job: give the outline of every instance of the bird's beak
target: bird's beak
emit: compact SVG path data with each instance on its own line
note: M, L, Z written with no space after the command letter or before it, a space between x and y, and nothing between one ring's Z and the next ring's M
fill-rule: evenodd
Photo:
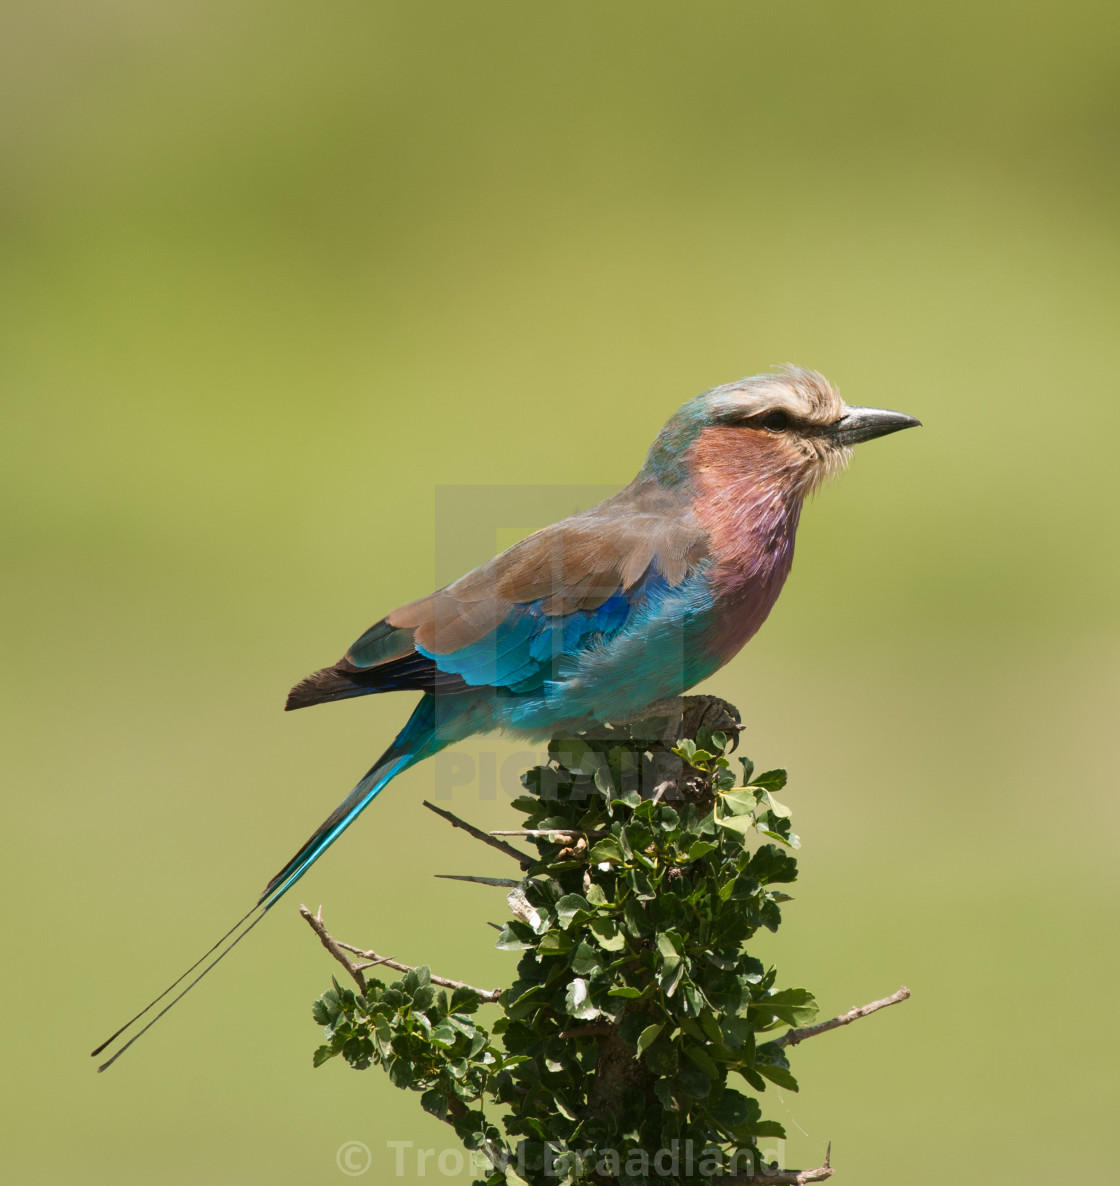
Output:
M844 415L824 431L839 445L849 446L905 429L922 425L918 419L902 413L888 410L865 407L848 407Z

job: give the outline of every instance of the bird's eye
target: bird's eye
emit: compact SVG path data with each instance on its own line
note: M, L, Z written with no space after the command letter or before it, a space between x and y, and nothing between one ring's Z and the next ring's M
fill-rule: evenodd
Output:
M789 426L789 417L784 411L772 411L764 416L761 422L762 426L769 431L777 433L786 430Z

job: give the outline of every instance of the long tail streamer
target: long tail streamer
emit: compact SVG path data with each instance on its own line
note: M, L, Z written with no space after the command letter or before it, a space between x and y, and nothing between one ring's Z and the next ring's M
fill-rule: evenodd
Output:
M130 1047L221 962L350 825L392 778L422 757L441 747L432 736L433 708L427 696L417 708L395 742L267 886L255 906L240 919L205 953L160 994L91 1053L96 1058L205 963L201 971L150 1020L97 1069L101 1072L108 1068Z
M91 1056L97 1056L138 1020L145 1015L215 951L255 913L260 910L259 915L234 938L196 977L145 1025L106 1061L97 1067L99 1074L108 1068L197 984L264 918L268 908L257 905L241 919L203 956L147 1006L92 1052Z

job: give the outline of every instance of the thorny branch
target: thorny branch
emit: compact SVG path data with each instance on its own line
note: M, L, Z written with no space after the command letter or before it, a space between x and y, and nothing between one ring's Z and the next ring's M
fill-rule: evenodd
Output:
M776 1044L783 1047L795 1045L808 1038L850 1024L854 1021L870 1015L883 1008L902 1002L911 996L910 990L905 985L890 996L853 1009L846 1013L821 1023L799 1029L792 1029L776 1040Z
M445 879L473 883L502 888L515 888L522 884L519 880L470 875L458 875L434 874L437 879Z
M453 827L460 828L475 838L517 860L523 870L527 870L537 863L537 859L471 825L450 812L424 800L423 805L451 823Z
M748 1183L754 1186L764 1183L768 1186L798 1186L827 1180L835 1172L830 1164L831 1142L828 1147L823 1165L817 1168L808 1170L769 1170L764 1167L752 1174L738 1174L712 1179L712 1186L737 1186Z
M496 837L512 836L531 838L543 838L555 843L570 843L577 838L600 839L613 835L608 831L580 831L568 829L516 829L495 831L489 834Z
M321 905L318 913L313 915L305 904L301 904L299 908L301 916L305 919L319 937L323 945L338 962L345 968L347 972L356 983L360 991L363 995L366 990L366 983L361 970L349 958L332 937L322 921L321 916Z
M305 905L300 905L300 913L316 933L327 950L342 964L364 994L366 987L363 972L373 967L382 965L404 973L414 970L413 966L402 963L395 959L336 940L331 936L321 918L321 907L318 915L313 915ZM433 984L452 989L465 988L476 994L483 1002L496 1002L501 994L501 989L483 990L461 981L431 974L430 979ZM358 965L349 959L347 951L370 962Z

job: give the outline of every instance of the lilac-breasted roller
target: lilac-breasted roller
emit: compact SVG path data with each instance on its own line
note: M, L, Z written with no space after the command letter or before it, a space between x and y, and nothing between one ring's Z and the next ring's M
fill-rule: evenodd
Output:
M567 736L598 723L636 721L653 703L678 696L725 665L759 629L773 606L791 568L797 527L805 497L850 461L852 445L920 424L901 412L846 406L837 390L818 372L791 367L714 388L687 402L661 430L634 480L615 496L530 536L439 591L393 611L363 633L338 662L304 679L288 694L287 709L387 691L421 692L421 698L401 733L357 785L268 884L255 907L157 1001L244 927L200 975L205 975L305 873L396 775L448 745L490 730L536 740Z

